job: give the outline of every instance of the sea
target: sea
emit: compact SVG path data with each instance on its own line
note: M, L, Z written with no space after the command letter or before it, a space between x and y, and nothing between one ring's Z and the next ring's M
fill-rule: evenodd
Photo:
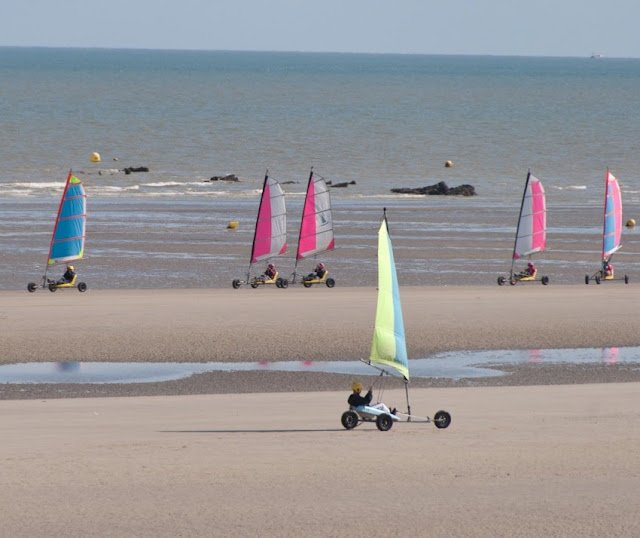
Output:
M89 289L122 288L231 287L231 280L262 272L262 265L248 263L261 187L266 174L280 181L286 194L289 250L274 261L283 275L310 270L316 259L296 265L295 256L305 188L311 170L333 184L331 191L336 249L319 256L339 286L375 286L377 230L386 207L401 285L496 285L496 277L510 271L515 233L525 180L529 171L541 180L547 193L547 251L534 255L537 266L555 283L584 285L585 276L598 270L601 261L604 182L607 169L620 180L625 221L640 217L640 59L369 54L32 48L0 47L0 289L22 289L44 275L51 234L64 182L70 170L85 183L88 199L86 256L75 264ZM640 281L640 243L635 227L624 228L621 249L614 257L617 274ZM443 182L450 186L473 185L475 197L402 195L390 192L395 187L421 187ZM210 181L233 173L239 181ZM149 168L144 172L125 173L126 168ZM65 268L48 268L57 277Z

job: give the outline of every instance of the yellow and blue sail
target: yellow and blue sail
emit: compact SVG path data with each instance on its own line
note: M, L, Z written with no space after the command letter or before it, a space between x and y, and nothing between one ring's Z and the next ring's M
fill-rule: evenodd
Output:
M84 254L86 215L86 195L83 184L77 177L69 173L60 204L53 232L47 264L66 263L82 258Z
M392 245L389 234L387 220L385 215L378 234L378 299L374 333L370 356L370 362L388 366L397 370L405 379L409 381L409 374L405 335L398 283Z

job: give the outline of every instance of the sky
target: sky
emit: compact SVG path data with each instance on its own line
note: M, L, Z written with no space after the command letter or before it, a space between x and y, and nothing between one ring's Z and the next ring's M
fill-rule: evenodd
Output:
M82 0L2 0L0 7L0 46L94 47L113 48L337 52L506 55L529 56L586 56L597 53L607 57L640 58L640 0L393 0L328 0L312 2L307 0Z

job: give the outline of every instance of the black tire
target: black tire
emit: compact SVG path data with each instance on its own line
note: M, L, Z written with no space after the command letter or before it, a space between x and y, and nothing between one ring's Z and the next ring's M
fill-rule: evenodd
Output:
M277 288L281 288L282 286L282 278L277 278L279 279L276 279L275 285Z
M79 292L83 293L87 290L87 286L86 283L82 282L80 282L79 284L78 282L77 288Z
M497 279L497 284L501 286L503 286L506 282L506 278L503 276L499 276Z
M386 431L390 430L393 424L393 420L390 415L384 413L377 416L376 420L376 424L377 428L381 431Z
M258 283L254 281L252 282L250 283L252 284L250 284L253 289L254 287L254 289L258 287Z
M627 274L626 276L625 274L624 279L625 284L628 284L629 282L629 278Z
M344 412L341 418L341 422L344 428L348 429L347 430L355 428L358 424L359 418L356 412L350 410L345 412Z
M37 287L38 287L36 283L30 282L27 287L28 291L32 293L36 291Z
M512 277L509 282L511 284L509 285L515 286L517 282L517 280L516 279Z
M305 279L305 280L302 281L302 283L305 288L309 288L313 285L310 282Z
M326 286L330 288L333 288L335 285L335 280L332 278L327 278L326 282Z
M50 283L48 287L51 292L55 292L57 289L57 287L55 283Z
M451 423L451 415L446 411L441 410L436 412L433 419L434 423L437 428L442 429L447 428Z
M585 284L588 285L590 281L590 279L589 275L585 275Z
M284 278L280 280L282 281L281 282L280 286L282 289L286 289L287 288L289 283L288 284L288 279Z
M599 275L596 275L595 277L595 281L598 286L601 282L601 279Z
M233 289L237 289L240 287L241 283L239 279L235 279L232 281L232 285Z
M549 277L547 276L543 276L541 279L541 283L546 286L547 285L549 284Z

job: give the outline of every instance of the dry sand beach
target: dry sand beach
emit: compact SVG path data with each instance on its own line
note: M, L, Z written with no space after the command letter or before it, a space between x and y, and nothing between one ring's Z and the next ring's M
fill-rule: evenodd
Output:
M182 382L93 388L2 386L0 409L2 484L0 490L3 536L343 536L351 534L374 536L636 536L640 531L640 512L637 508L640 375L628 365L554 366L544 364L513 368L509 376L472 380L411 380L413 413L431 416L439 409L449 410L454 420L446 431L429 424L399 424L384 434L368 423L348 432L339 425L352 377L334 374L251 372L204 374ZM2 363L30 361L135 361L355 360L368 355L376 300L375 287L338 289L90 290L86 293L0 292L0 347ZM636 287L612 284L599 286L406 287L401 290L410 359L450 350L638 346ZM395 406L404 400L401 388L386 391L385 400Z

